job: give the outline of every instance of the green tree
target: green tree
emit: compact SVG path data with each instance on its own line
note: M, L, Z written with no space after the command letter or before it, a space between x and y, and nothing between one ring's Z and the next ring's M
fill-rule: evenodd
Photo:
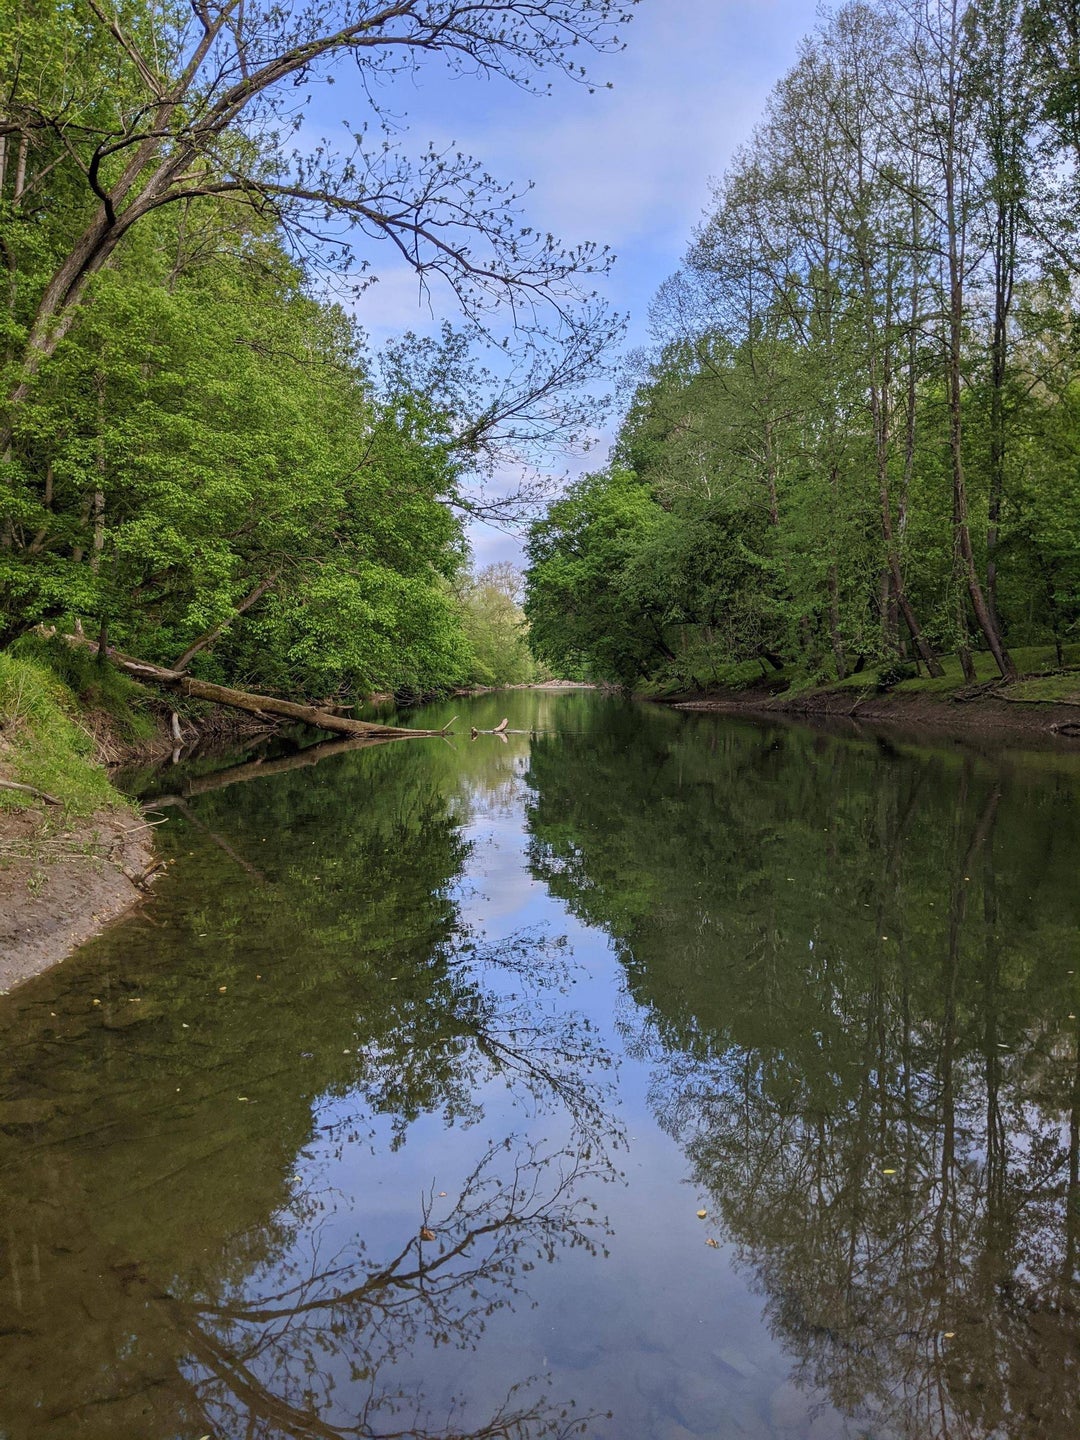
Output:
M628 566L658 523L660 512L645 485L630 472L614 469L582 478L531 527L526 549L528 564L525 608L534 653L561 674L574 679L582 674L631 683L650 673L651 666L661 657L672 661L675 657L664 636L662 613L648 597L635 604L628 588Z
M459 584L457 595L463 629L471 652L469 678L478 684L493 686L530 683L536 677L537 669L529 646L528 625L521 604L523 596L523 575L511 563L502 562L490 565Z

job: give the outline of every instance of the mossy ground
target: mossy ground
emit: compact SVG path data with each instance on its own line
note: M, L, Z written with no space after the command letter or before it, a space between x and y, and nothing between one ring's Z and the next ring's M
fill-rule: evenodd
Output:
M1080 700L1080 644L1063 647L1063 665L1059 665L1053 646L1016 647L1011 653L1022 680L1004 689L1008 698L1042 703ZM934 696L944 698L966 687L959 659L954 655L940 657L944 676L935 678L922 674L890 684L883 684L878 670L867 670L820 688L829 689L879 690L887 689L893 694ZM979 652L972 655L978 683L991 683L1000 679L998 668L990 653Z

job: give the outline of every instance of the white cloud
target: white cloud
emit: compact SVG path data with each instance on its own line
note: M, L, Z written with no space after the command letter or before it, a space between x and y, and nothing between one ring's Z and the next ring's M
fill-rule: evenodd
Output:
M456 78L427 66L393 95L391 108L409 112L406 146L453 145L476 155L499 180L536 183L523 202L527 224L574 244L587 239L611 246L620 258L601 290L616 308L631 313L630 343L643 342L647 307L659 284L676 268L709 197L709 179L719 174L761 114L768 93L795 58L799 40L815 23L818 0L645 0L626 33L627 51L592 62L597 81L613 80L615 89L592 94L570 84L558 84L553 99L534 97L497 82ZM354 311L376 345L407 328L427 332L457 313L448 287L433 286L430 296L421 296L415 275L376 245L370 257L379 281L356 300ZM472 525L469 533L478 565L519 556L515 540L487 527ZM362 99L339 83L324 128L333 129L341 114L340 103ZM601 443L572 474L603 463L607 446Z

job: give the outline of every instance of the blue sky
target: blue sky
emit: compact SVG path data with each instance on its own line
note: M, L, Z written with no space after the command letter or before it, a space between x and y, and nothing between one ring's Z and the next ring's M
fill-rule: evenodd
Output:
M405 117L412 141L452 143L478 157L500 179L535 183L526 201L528 223L569 243L590 240L609 245L619 257L603 288L612 305L630 315L627 347L645 343L649 302L659 285L679 264L691 234L709 200L711 178L721 174L734 149L749 136L772 87L794 60L800 39L813 28L819 8L813 0L642 0L622 53L593 60L595 79L614 85L591 94L568 81L556 83L552 97L531 96L507 84L475 77L455 78L432 66L392 91L392 109ZM379 280L360 297L355 311L376 345L389 335L432 325L432 308L418 296L415 277L387 253L372 253ZM363 119L364 97L344 66L333 88L320 92L310 121L332 138L343 120ZM517 540L487 526L475 526L470 536L477 565L520 556ZM602 463L609 435L605 434L587 464ZM435 319L440 318L441 297L434 295ZM565 467L576 474L583 466L570 461Z

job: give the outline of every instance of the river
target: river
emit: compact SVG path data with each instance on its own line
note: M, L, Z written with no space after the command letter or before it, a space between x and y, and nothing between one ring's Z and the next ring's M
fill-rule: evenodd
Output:
M436 726L458 711L457 736L299 756L282 742L235 769L203 761L132 779L167 820L156 833L170 865L141 911L0 1003L0 1435L5 1440L338 1440L342 1437L558 1437L584 1430L600 1440L961 1440L1075 1440L1080 1424L1080 983L1080 757L1061 752L989 752L661 710L586 691L495 694L427 708L410 723ZM468 738L508 714L515 734Z

